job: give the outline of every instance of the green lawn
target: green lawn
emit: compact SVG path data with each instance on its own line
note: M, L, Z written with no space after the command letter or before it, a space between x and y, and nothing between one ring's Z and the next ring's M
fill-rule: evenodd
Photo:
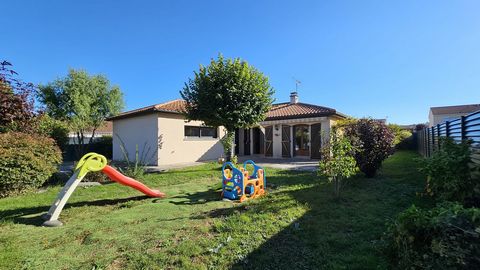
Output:
M0 269L7 269L126 269L218 268L223 269L251 268L266 269L382 269L389 267L380 250L382 233L385 229L385 222L413 203L424 203L414 194L422 190L423 178L417 173L416 154L412 152L398 152L385 162L381 173L374 180L356 176L337 199L332 196L333 187L311 172L282 171L267 168L268 182L273 184L267 196L241 204L227 202L219 200L220 166L213 163L187 169L145 176L144 182L167 193L169 197L165 199L142 198L136 190L116 184L107 184L102 186L77 189L70 199L61 216L64 226L57 228L46 228L37 226L42 222L39 216L47 210L61 187L53 187L43 193L31 194L0 200Z

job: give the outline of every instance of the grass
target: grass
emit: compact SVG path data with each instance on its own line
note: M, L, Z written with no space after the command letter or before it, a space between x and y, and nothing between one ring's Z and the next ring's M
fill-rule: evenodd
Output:
M311 172L298 172L267 169L268 183L273 184L267 196L241 204L227 202L219 200L220 166L213 163L191 168L159 174L146 175L142 182L168 193L169 197L165 199L142 198L136 190L116 184L77 189L70 199L61 216L64 226L57 228L46 228L38 226L42 222L39 216L47 210L61 187L53 187L42 193L24 195L0 200L0 269L165 269L181 268L192 269L241 269L245 268L264 269L382 269L390 267L380 250L382 234L385 230L385 223L413 202L419 204L424 203L415 194L423 189L423 179L417 172L414 152L398 152L385 162L382 170L376 178L369 179L359 176L353 178L338 198L333 198L333 187Z

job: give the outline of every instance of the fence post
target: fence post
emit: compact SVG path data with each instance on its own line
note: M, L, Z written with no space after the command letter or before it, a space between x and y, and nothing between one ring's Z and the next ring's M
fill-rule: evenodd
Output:
M445 122L446 132L446 137L449 138L450 136L450 129L449 131L450 127L450 122L448 121Z
M437 124L437 150L441 149L440 148L440 124Z
M435 135L434 128L432 125L431 130L431 139L432 139L431 143L432 145L431 149L431 153L432 155L435 150L436 150L435 147Z
M465 121L465 116L461 116L461 137L462 141L466 139Z
M425 156L428 157L429 155L428 151L430 151L428 147L428 128L425 128L423 131L423 140L425 148Z

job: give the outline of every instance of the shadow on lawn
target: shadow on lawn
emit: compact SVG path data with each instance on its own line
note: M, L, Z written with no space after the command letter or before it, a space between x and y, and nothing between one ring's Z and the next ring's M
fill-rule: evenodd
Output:
M215 188L217 187L212 187L205 191L198 192L192 193L188 193L184 195L180 196L171 197L171 199L181 199L181 201L175 201L173 200L169 202L176 205L185 205L200 204L204 204L212 201L216 201L220 200L221 189Z
M2 211L0 214L0 221L11 221L15 223L19 223L29 225L33 225L40 226L43 222L41 215L49 210L50 205L46 206L40 206L23 208L19 208L8 210ZM67 203L64 208L65 209L76 207L89 206L101 206L114 205L124 203L131 201L136 201L140 200L149 199L149 197L145 196L136 196L134 197L125 198L117 199L104 199L93 201L83 201L79 202ZM31 217L26 217L31 215L35 215Z
M422 177L416 172L415 163L407 164L403 163L399 172L392 167L390 162L390 166L384 165L385 173L376 178L368 179L360 175L353 178L350 186L343 190L340 198L333 197L333 190L331 185L325 185L315 174L300 172L283 172L266 179L275 185L283 186L290 185L300 185L283 191L297 202L308 206L309 210L270 238L230 268L235 269L368 269L389 268L380 251L382 237L387 221L409 206L413 201L417 202L415 191L423 188ZM273 195L271 202L260 201L251 205L251 209L243 209L240 205L231 210L218 210L209 214L214 218L217 214L228 215L244 211L247 216L255 217L256 213L267 212L277 217L275 206L278 202Z

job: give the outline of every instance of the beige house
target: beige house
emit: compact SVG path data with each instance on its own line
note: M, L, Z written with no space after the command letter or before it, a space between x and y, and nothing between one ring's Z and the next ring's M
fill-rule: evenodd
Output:
M464 116L473 112L480 110L480 104L472 104L468 105L447 106L439 107L431 107L429 111L429 128L435 125L445 123L443 122L454 120L462 116Z
M150 106L126 112L109 119L113 124L113 160L124 160L121 144L123 145L131 160L134 160L137 144L140 154L147 156L154 156L148 161L152 165L164 165L217 159L223 155L223 150L220 140L225 134L223 127L214 128L205 126L199 121L193 121L187 122L183 116L184 100L174 100L169 102ZM277 158L290 158L294 157L320 159L320 148L323 142L322 134L327 133L334 122L339 119L345 118L345 116L333 109L312 104L300 103L296 92L291 92L290 102L275 104L267 114L267 118L256 127L251 129L238 129L235 135L235 154L242 156L254 155Z

